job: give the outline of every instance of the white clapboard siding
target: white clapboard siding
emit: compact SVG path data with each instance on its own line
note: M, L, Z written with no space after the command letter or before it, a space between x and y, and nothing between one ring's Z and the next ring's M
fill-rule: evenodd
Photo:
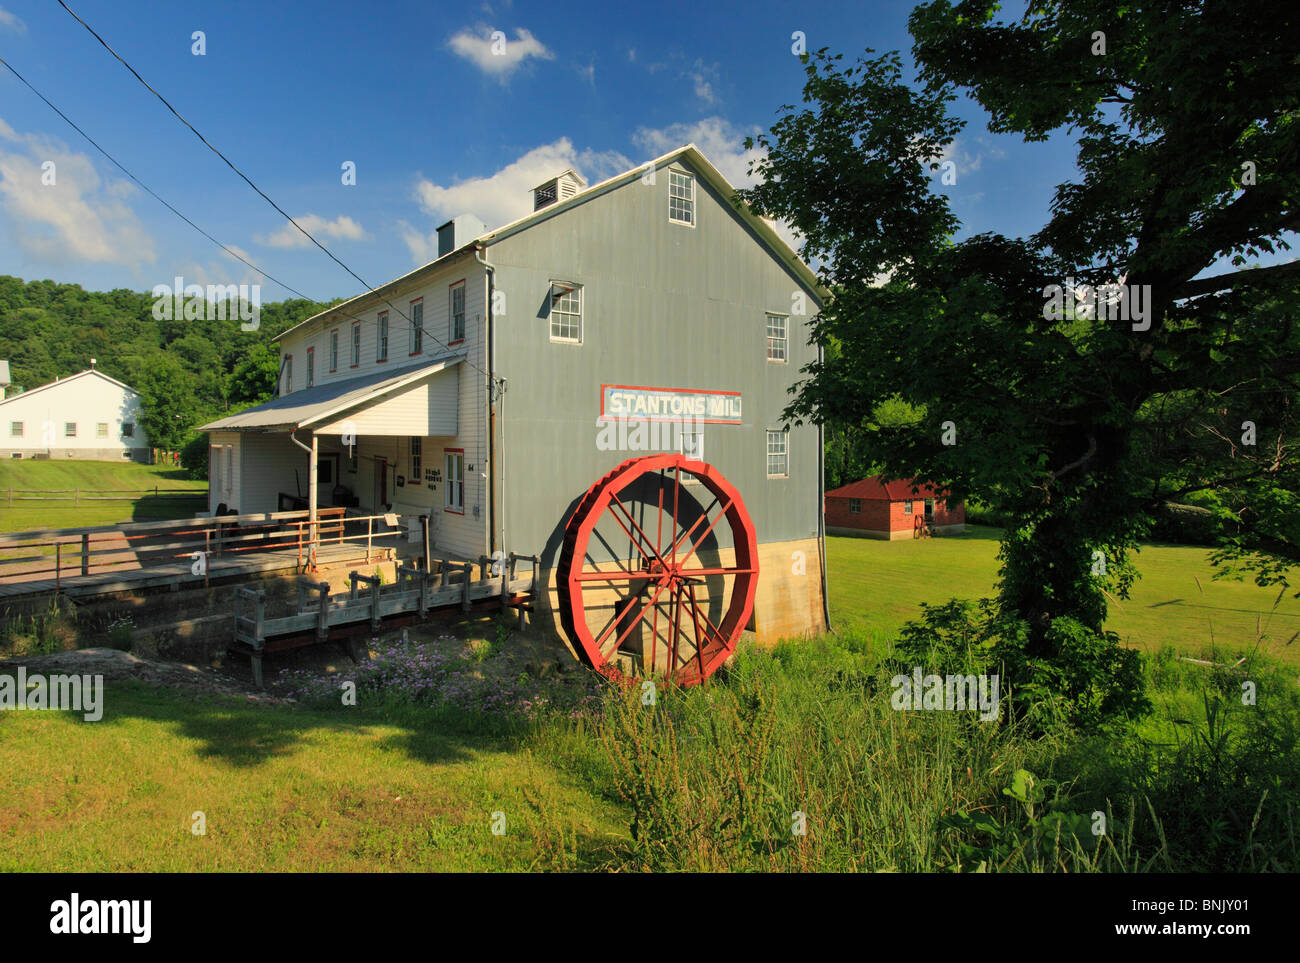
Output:
M423 384L410 388L395 396L330 424L312 427L316 433L324 435L342 435L349 426L358 435L385 436L455 436L458 430L459 386L459 369L454 366Z

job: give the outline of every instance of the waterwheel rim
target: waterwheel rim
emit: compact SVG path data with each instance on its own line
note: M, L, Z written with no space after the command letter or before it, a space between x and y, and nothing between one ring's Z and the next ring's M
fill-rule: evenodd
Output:
M739 493L715 467L676 453L628 459L601 479L581 498L568 523L557 575L561 622L581 661L624 686L649 677L685 687L705 681L730 657L753 611L758 579L757 533Z

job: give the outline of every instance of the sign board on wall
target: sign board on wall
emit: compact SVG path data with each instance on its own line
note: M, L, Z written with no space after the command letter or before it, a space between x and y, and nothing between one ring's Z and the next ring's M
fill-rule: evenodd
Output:
M742 397L740 392L691 389L679 389L603 384L601 388L601 418L607 420L639 419L650 421L670 421L693 420L707 423L742 424Z

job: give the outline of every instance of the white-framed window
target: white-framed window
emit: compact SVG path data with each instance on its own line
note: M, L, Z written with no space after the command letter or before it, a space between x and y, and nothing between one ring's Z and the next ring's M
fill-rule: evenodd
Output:
M904 502L904 508L903 510L905 515L909 515L913 514L913 502L909 500Z
M124 422L122 425L122 437L128 438L134 436L134 423Z
M353 323L351 331L351 359L350 363L351 367L358 367L360 362L361 334L361 326L359 320Z
M463 450L446 450L444 456L444 510L463 514L464 508L464 455Z
M704 440L702 431L681 431L680 453L691 460L704 461Z
M455 344L464 340L465 336L465 281L461 280L449 286L449 344Z
M419 484L422 482L422 438L418 437L411 437L409 446L411 467L411 484Z
M784 430L766 430L766 473L768 477L788 477L789 467L788 432Z
M388 311L382 311L378 313L377 325L376 362L386 362L388 358Z
M410 301L410 344L409 353L413 356L422 353L423 347L423 308L422 297Z
M281 394L284 395L292 392L293 356L286 354L284 364L284 386Z
M669 222L695 226L695 188L694 177L686 172L669 169Z
M333 329L330 334L329 349L329 370L332 372L337 371L338 363L338 358L339 340L338 329Z
M77 433L77 423L65 423L65 437L76 437Z
M24 434L24 422L17 421L11 422L10 433L11 437L22 437Z
M108 423L97 423L96 428L96 438L108 438Z
M783 363L788 361L787 347L788 343L788 317L778 314L766 313L766 331L767 361Z
M314 347L308 347L306 354L306 387L310 388L314 386Z
M849 498L849 514L861 514L861 499L855 498Z
M570 283L553 281L551 285L550 322L550 341L581 344L582 332L582 286Z

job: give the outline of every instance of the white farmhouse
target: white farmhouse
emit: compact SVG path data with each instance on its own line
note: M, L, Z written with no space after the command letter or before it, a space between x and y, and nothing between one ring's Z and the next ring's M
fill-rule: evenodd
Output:
M140 395L127 385L94 369L88 369L77 374L0 400L0 458L41 458L119 461L128 459L148 463L149 442L141 426Z

